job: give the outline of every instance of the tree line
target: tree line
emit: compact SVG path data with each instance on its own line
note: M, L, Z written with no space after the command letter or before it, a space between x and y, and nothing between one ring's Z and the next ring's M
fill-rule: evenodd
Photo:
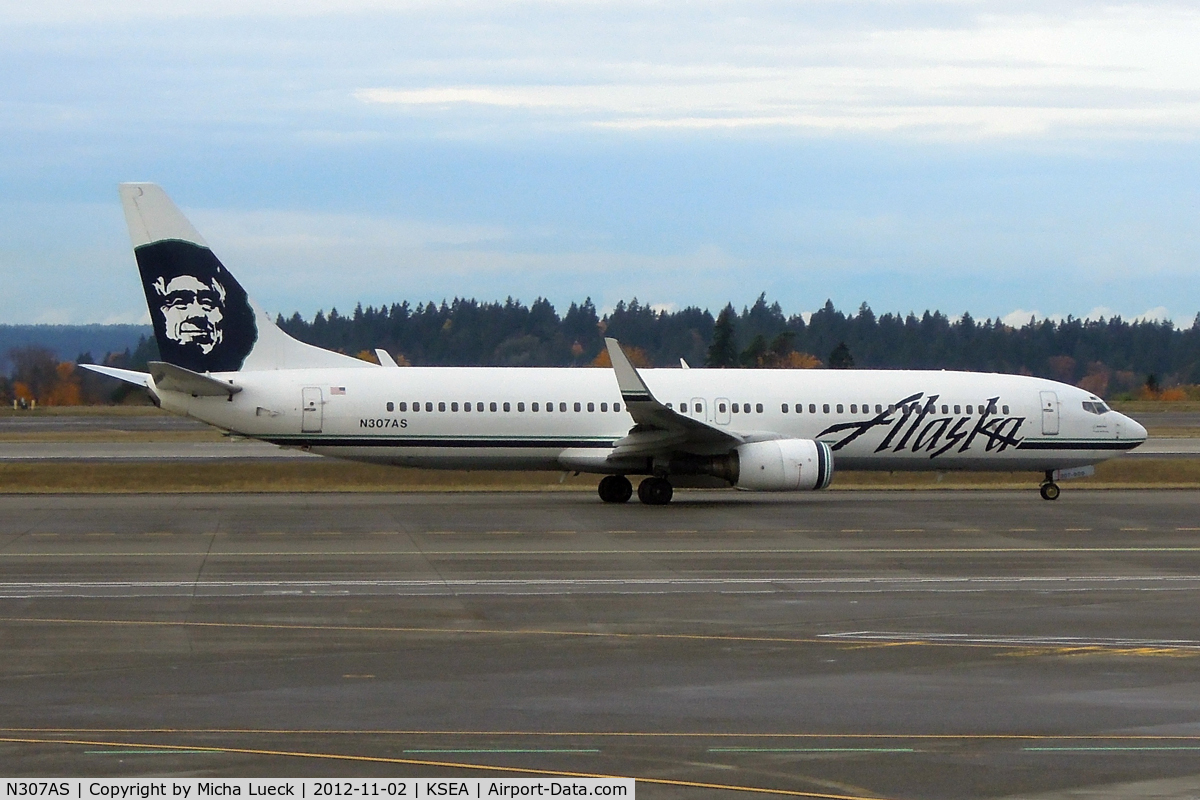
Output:
M840 311L829 301L811 316L787 315L764 295L739 311L729 303L716 314L696 307L673 310L652 307L632 299L601 315L591 300L571 304L561 316L548 300L488 302L459 298L449 302L358 307L350 314L319 312L310 320L297 313L277 320L280 327L301 341L374 361L373 349L383 348L402 365L579 366L607 364L603 337L617 337L640 366L677 366L683 358L690 366L772 368L960 369L1036 375L1078 385L1106 398L1200 396L1200 314L1189 328L1178 328L1170 322L1075 319L1033 321L1017 328L989 318L978 322L967 313L954 320L938 312L876 315L864 302L854 314ZM129 393L74 366L93 359L87 352L72 362L60 362L49 349L30 346L8 351L13 373L0 380L0 399L58 403L111 401ZM158 356L153 339L144 337L136 348L105 354L101 362L137 370Z

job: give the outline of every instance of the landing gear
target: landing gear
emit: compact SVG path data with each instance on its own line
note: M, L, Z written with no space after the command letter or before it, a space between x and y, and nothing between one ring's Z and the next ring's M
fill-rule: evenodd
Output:
M601 480L598 487L598 493L601 500L607 503L625 503L631 498L633 491L632 484L624 475L608 475Z
M645 505L667 505L673 497L673 488L671 484L666 478L656 477L648 477L639 484L638 491L639 500Z
M1040 491L1041 497L1045 500L1057 500L1061 493L1061 488L1053 481L1053 471L1047 470L1045 476L1045 481L1041 484Z

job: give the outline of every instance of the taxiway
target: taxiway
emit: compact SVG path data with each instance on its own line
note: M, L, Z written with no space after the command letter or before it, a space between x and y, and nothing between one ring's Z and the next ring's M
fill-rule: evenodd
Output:
M641 797L735 796L739 790L772 789L806 796L879 798L1054 797L1090 786L1098 796L1192 797L1200 785L1200 627L1200 492L1069 492L1055 505L1015 492L836 493L791 498L682 492L670 508L612 507L578 494L0 496L0 764L5 775L457 775L519 770L636 776Z

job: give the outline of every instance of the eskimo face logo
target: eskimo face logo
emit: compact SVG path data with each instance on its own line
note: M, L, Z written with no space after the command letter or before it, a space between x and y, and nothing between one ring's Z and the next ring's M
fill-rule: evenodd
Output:
M161 356L164 361L197 372L218 372L239 370L256 342L258 333L254 313L244 290L209 249L189 242L166 240L137 248L136 254Z
M224 306L227 292L215 277L206 283L191 275L181 275L168 283L160 276L153 285L161 300L160 310L165 321L165 337L182 345L195 345L206 356L223 341Z

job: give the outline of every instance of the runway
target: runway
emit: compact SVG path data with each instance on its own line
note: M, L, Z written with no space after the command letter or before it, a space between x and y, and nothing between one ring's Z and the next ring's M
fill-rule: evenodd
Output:
M243 439L215 442L42 442L36 441L0 442L0 463L59 462L185 462L229 460L274 461L313 460L321 457L294 449L285 449L269 443ZM1200 438L1163 438L1148 440L1130 452L1120 454L1119 458L1200 458Z
M578 494L0 496L0 763L6 776L88 775L311 776L500 774L505 770L635 776L641 797L730 797L760 788L815 797L911 798L1060 797L1079 787L1109 787L1094 797L1191 797L1200 789L1200 627L1200 492L1069 492L1050 505L1030 493L837 493L792 498L683 492L670 508L612 507Z

